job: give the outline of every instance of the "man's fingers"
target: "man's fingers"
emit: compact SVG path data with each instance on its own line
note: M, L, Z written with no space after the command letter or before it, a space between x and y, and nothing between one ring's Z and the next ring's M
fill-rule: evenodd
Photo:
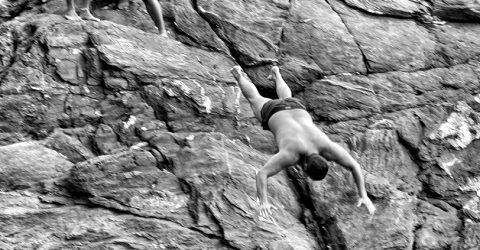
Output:
M273 216L269 216L269 221L273 224L275 224L275 220L274 220Z
M266 222L275 224L275 220L272 215L271 206L267 206L265 207L261 207L259 213L259 220Z
M264 222L268 222L268 219L264 217L260 216L259 219L259 220Z

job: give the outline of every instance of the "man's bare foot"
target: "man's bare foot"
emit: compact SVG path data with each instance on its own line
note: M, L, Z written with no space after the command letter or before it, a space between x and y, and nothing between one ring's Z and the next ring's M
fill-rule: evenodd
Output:
M242 72L243 71L241 67L239 65L235 65L237 66L232 67L230 71L232 75L233 75L236 80L240 79L239 78L243 77Z
M118 1L117 5L117 9L124 10L128 9L129 5L129 0L122 0Z
M86 20L93 21L100 21L100 19L93 16L89 10L88 8L80 8L81 12L80 16L84 19Z
M280 72L278 66L272 66L270 75L267 78L267 79L272 80L276 80L278 74L279 76Z
M68 20L78 21L82 20L77 14L75 11L76 10L71 9L73 10L68 10L62 15Z
M165 30L164 32L160 32L160 36L167 38L168 36L167 32Z

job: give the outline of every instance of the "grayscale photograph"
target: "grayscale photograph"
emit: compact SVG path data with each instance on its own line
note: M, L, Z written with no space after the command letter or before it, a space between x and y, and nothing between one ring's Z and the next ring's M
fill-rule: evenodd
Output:
M480 250L480 0L0 0L0 250L363 250Z

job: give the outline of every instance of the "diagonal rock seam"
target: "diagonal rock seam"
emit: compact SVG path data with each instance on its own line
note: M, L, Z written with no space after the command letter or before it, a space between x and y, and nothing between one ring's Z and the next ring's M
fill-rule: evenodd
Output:
M162 221L166 221L174 224L181 227L197 232L201 234L210 239L217 239L230 248L238 250L240 249L232 246L222 237L213 234L209 234L195 227L187 227L175 221L170 219L153 216L149 216L144 214L136 213L132 212L128 210L124 210L112 207L108 207L97 204L91 202L87 199L85 200L86 204L76 203L75 202L74 206L79 206L89 208L99 208L108 210L118 214L132 215L138 217L148 219L152 219ZM67 205L62 204L46 201L42 199L38 200L42 203L49 204L54 204L59 207ZM129 205L123 204L127 207ZM114 200L116 199L110 198Z
M373 11L369 11L360 7L354 5L345 0L342 0L343 3L350 8L354 9L365 14L371 15L384 17L388 17L400 19L410 19L417 16L416 13L412 13L412 16L404 16L391 14L381 13L377 13ZM425 1L424 0L425 4L429 4L430 1Z
M363 61L365 65L366 70L366 74L367 76L370 72L371 74L371 67L369 61L370 61L363 51L361 45L351 31L349 27L346 23L341 15L335 9L330 3L329 0L324 0L330 7L338 16L342 22L348 32L353 39L359 50L362 56Z
M212 26L214 26L209 18L205 16L205 14L201 11L199 9L198 1L196 0L190 0L191 3L193 8L198 14L210 27L219 39L221 39L225 45L226 45L230 52L232 58L237 64L242 66L242 68L246 65L242 65L241 60L239 60L239 54L234 48L233 44L222 36L220 36L217 32L217 30Z
M200 196L198 191L196 190L194 186L189 183L185 180L177 177L181 186L183 192L189 195L188 208L191 217L196 223L198 220L198 212ZM233 246L225 237L225 233L223 228L217 218L213 214L209 207L205 206L209 217L216 225L220 230L221 237L215 235L206 233L198 228L192 227L195 230L201 232L206 235L211 235L216 238L220 239L226 245L236 250L240 250L240 248Z
M298 196L297 198L299 203L303 205L303 210L308 209L310 212L316 227L315 229L310 229L307 220L310 218L303 218L302 222L317 239L318 244L325 249L332 249L336 250L341 249L346 249L346 244L345 239L341 231L338 227L335 221L328 218L324 218L321 213L321 212L316 209L310 188L306 177L300 175L295 169L288 169L287 173L291 180L294 188ZM328 225L328 229L324 226ZM328 230L333 228L333 230ZM336 237L331 237L333 235Z
M421 167L423 161L422 161L418 155L418 149L413 148L402 136L398 131L397 129L396 132L399 144L407 150L409 156L412 160L417 166ZM420 173L420 171L419 170L416 177L419 182L422 183L421 187L420 192L421 193L417 194L417 198L421 198L418 196L426 194L428 198L428 194L424 188L424 183L417 177ZM413 230L414 237L415 236L417 235L417 230L418 232L422 225L417 222ZM412 250L415 250L418 243L417 242L417 237L413 238ZM422 125L422 129L424 129L423 124Z
M285 30L285 26L289 20L289 19L291 15L291 10L293 7L293 1L296 1L294 0L289 0L289 8L287 10L287 14L288 14L285 18L284 23L283 21L280 33L280 38L277 44L275 45L277 46L279 51L281 50L280 48L285 36L284 35Z
M214 27L216 26L213 22L211 18L206 15L207 13L201 10L197 0L191 0L192 5L194 9L208 24L219 38L226 44L230 51L231 55L236 63L243 68L249 66L259 66L267 64L275 63L276 59L271 60L267 58L263 59L259 58L252 58L255 62L251 65L247 65L240 60L241 54L236 48L235 44L222 35L218 33L217 29ZM222 20L230 25L234 26L238 29L242 29L244 31L253 35L258 39L267 44L273 45L269 40L258 34L252 31L247 30L240 26L230 21L226 20ZM220 17L217 17L215 13L208 12L208 14L220 19Z

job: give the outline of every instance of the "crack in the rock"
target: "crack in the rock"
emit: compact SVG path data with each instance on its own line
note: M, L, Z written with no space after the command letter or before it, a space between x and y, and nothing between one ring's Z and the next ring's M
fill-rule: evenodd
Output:
M287 16L283 19L285 19L283 23L281 28L279 41L275 44L278 48L278 51L281 51L281 45L284 41L285 37L285 27L286 25L289 21L291 15L291 11L293 7L293 1L295 0L289 0L289 6L287 10Z
M196 224L199 218L198 209L200 205L199 204L201 198L200 193L196 188L187 181L181 178L177 178L181 186L182 190L185 194L189 195L188 208L190 215ZM200 232L205 235L210 235L213 237L222 241L222 243L231 248L238 250L240 250L240 248L233 246L225 237L225 233L223 228L220 222L213 214L210 208L206 204L202 204L206 210L207 214L206 214L215 224L218 229L221 236L218 236L213 234L209 234L199 229L194 227L196 231Z
M346 4L345 5L352 9L356 10L364 14L374 16L382 17L386 17L400 19L410 19L414 18L420 14L421 14L421 12L417 13L416 12L412 12L410 16L404 16L392 14L380 13L376 13L372 11L369 11L360 7L353 5L348 3L348 1L342 1ZM404 12L407 13L409 12Z
M229 50L231 55L227 55L234 61L243 68L249 66L259 66L271 64L277 61L275 59L265 58L261 58L255 57L251 55L242 54L236 47L235 43L229 40L225 34L221 34L215 27L219 26L213 22L207 15L211 15L220 20L217 14L212 12L208 12L208 13L201 9L201 6L199 6L197 0L191 0L194 9L207 23L211 28L218 38L222 40ZM221 21L233 26L238 29L242 29L244 32L251 34L265 44L274 46L276 46L267 39L260 35L252 31L244 29L244 28L232 22L227 20L221 19ZM253 61L248 64L242 63L241 57L247 57Z
M448 68L446 69L460 65L468 64L473 61L479 61L480 59L480 52L467 57L462 60L457 60L463 58L459 58L451 57L445 52L450 48L446 48L446 44L442 42L437 32L433 32L429 25L426 29L427 30L429 34L433 35L435 39L435 52L439 54L443 60L443 63L441 60L440 63L444 64L444 67L435 67L432 64L430 68L426 68L426 70L440 68Z
M346 249L346 240L344 236L336 223L335 218L325 218L321 215L321 211L318 211L315 205L315 202L312 197L312 192L308 183L307 177L298 174L302 171L296 171L296 167L288 169L287 174L292 181L293 185L298 196L298 202L303 206L304 212L306 208L310 213L311 218L304 214L303 223L308 231L317 238L317 243L324 249L328 249L341 250ZM314 228L308 224L310 219L314 219L309 223L313 223Z
M330 2L330 0L325 0L325 2L329 5L333 12L335 12L342 22L348 32L357 46L362 56L362 59L364 63L367 76L370 72L371 74L371 67L369 61L370 61L364 52L359 41L356 38L347 24L342 16L335 8Z
M15 38L11 41L13 41L13 46L12 57L10 60L10 61L7 66L6 65L2 71L0 71L0 83L2 83L7 75L9 70L10 70L15 63L18 58L17 52L18 46L20 42L16 39Z
M132 215L136 217L144 218L148 219L152 219L169 222L181 227L197 232L210 239L217 239L228 247L239 250L239 248L232 246L222 237L212 234L207 233L195 227L187 226L183 225L176 221L171 219L149 215L137 213L127 210L125 210L113 207L109 207L99 204L93 203L90 201L86 200L85 203L80 203L74 202L73 206L76 206L86 207L88 209L96 208L105 209L121 215ZM72 204L68 204L54 203L46 201L42 199L38 199L41 203L50 204L55 204L59 207L66 206L72 206ZM113 197L107 198L113 200L121 204L126 207L132 208L137 210L139 209L124 204ZM95 197L94 195L90 197Z
M196 46L200 48L203 48L211 50L217 52L224 53L226 52L216 47L208 45L209 44L204 44L200 42L194 37L192 36L188 33L184 31L176 25L176 23L174 22L175 25L172 26L175 28L176 33L186 37L187 38ZM191 0L191 2L195 1L196 0ZM226 56L229 56L227 53ZM193 2L192 5L193 7ZM195 8L194 9L196 12Z
M439 105L436 103L422 102L424 103L412 104L407 106L407 105L399 107L392 107L394 108L388 107L380 106L380 112L373 112L364 116L351 119L347 118L348 119L331 120L329 117L316 115L317 118L321 118L325 125L330 126L340 122L359 121L357 120L368 119L395 113L408 110L419 109L427 107L435 107ZM454 91L460 91L461 93L464 89L446 85L441 85L445 89L450 89ZM420 96L428 94L436 91L435 90L431 91L426 91L419 94L415 94L416 96ZM460 95L457 99L453 99L452 102L456 102L462 100ZM379 99L378 98L382 96L380 92L380 94L375 94L375 98ZM466 91L464 92L470 94L470 93Z
M229 57L239 65L242 65L243 68L245 66L241 64L241 60L239 58L238 52L234 49L232 43L218 33L218 32L214 27L215 24L212 24L210 20L207 16L205 16L204 12L200 10L200 7L197 0L190 0L193 8L202 19L208 24L211 29L215 34L227 47L228 48L231 55L226 55Z

